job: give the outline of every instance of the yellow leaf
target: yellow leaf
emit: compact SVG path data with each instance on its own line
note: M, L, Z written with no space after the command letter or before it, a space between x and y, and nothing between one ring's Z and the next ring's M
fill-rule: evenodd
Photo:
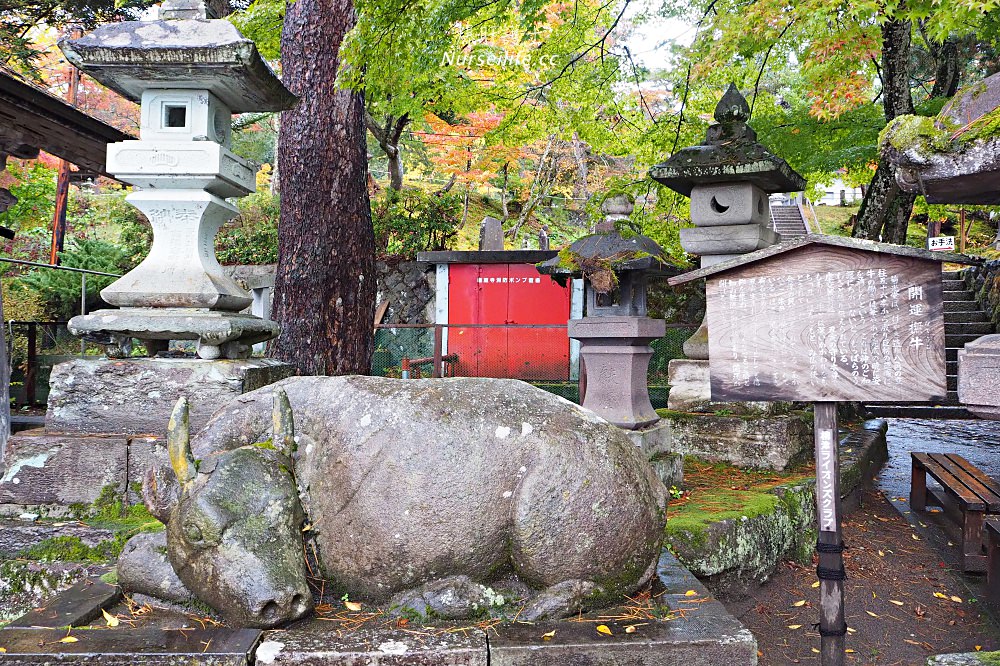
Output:
M845 653L854 653L855 651L856 650L850 649L845 649Z
M119 622L118 618L108 613L106 610L102 609L102 613L106 622L108 627L115 627L119 626Z
M689 597L693 596L697 596L697 591L693 590L689 590L685 592L685 596Z
M891 600L890 598L890 603L891 603L897 606L904 606L904 602L896 600Z
M982 647L981 645L976 645L975 648L976 651L981 651ZM2 649L1 647L0 649Z
M788 625L788 629L792 630L796 630L800 628L801 628L802 625L800 624L794 624L792 625Z
M78 642L79 639L75 637L71 636L67 636L57 641L60 643L73 643Z
M361 603L349 601L345 601L344 604L348 610L356 612L361 611L362 607Z
M934 592L933 595L934 597L942 599L946 599L949 598L945 595L939 592Z
M820 653L819 649L813 648L811 649L813 653Z
M545 640L550 640L555 636L556 632L557 631L553 630L551 631L546 633L542 635L542 639Z
M608 626L601 624L596 627L597 632L608 636L612 635L612 632Z
M625 632L631 634L631 633L635 633L636 629L636 627L632 625L626 627Z
M813 588L817 588L820 586L820 582L819 581L815 581L817 582L812 583L811 587Z
M879 616L875 613L871 611L866 611L867 614L874 618L878 618Z
M955 602L956 603L963 603L963 600L959 597L954 595L950 597L951 601Z
M6 648L0 647L0 653L5 653L7 652Z
M911 536L913 540L919 541L921 539L916 535L911 533Z
M310 531L314 528L312 524L307 524L302 528L302 532L305 532Z
M950 541L946 544L950 547L954 547L956 545L952 542Z
M798 601L793 603L792 606L795 607L801 607L805 605L806 601L807 600L800 600Z
M878 550L878 554L880 557L884 557L885 555L883 551L882 550Z
M856 629L849 627L847 629L848 633L852 634L856 633Z

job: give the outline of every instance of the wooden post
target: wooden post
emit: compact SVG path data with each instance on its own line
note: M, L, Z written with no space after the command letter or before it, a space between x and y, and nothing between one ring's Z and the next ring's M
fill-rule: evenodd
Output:
M841 512L838 441L837 404L833 402L817 402L814 406L814 433L816 465L816 487L819 527L817 546L819 563L817 567L817 574L820 580L820 609L821 659L823 666L840 666L844 665L846 625L844 597L844 567L842 553Z
M433 363L432 378L438 378L442 377L442 357L443 337L442 333L443 329L442 325L436 324L434 327L434 340Z
M963 206L960 210L960 237L959 241L960 245L959 249L960 253L965 253L966 247L966 210Z
M37 357L37 322L27 322L27 365L25 375L25 401L30 406L35 405L36 395L36 384L38 360Z

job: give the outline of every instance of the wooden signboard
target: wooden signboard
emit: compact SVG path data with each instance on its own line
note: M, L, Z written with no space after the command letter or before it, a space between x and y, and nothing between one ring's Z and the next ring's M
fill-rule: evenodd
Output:
M945 349L941 271L939 261L843 247L816 244L740 266L707 278L707 316L712 400L719 401L927 401L946 397Z
M840 503L837 401L925 401L946 397L945 346L941 261L971 263L964 257L852 239L823 236L806 236L670 279L671 286L706 277L710 380L712 401L814 401L814 430L818 532L817 544L820 605L821 662L825 666L842 666L847 629L844 602L844 569Z

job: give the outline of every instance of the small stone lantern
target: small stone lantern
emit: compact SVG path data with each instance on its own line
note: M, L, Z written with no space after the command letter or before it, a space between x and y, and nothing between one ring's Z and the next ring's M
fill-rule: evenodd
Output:
M151 250L141 264L101 292L105 301L120 308L74 317L68 325L72 333L100 342L120 344L134 337L144 342L151 356L166 349L171 339L196 340L201 359L246 358L253 344L275 337L280 329L274 322L239 312L251 305L252 297L224 273L215 255L214 239L221 226L239 212L227 199L245 196L254 191L256 166L231 151L231 118L234 113L288 109L296 100L259 55L252 41L243 37L231 22L214 18L201 1L167 0L160 9L160 20L107 24L80 38L59 42L70 62L116 92L141 104L140 140L111 144L108 148L108 172L137 188L126 200L144 213L155 231Z
M583 405L608 421L626 429L638 429L656 422L658 418L650 402L647 383L648 366L653 353L649 343L665 335L665 321L647 317L646 290L650 276L666 276L663 249L649 238L638 234L624 238L616 228L616 223L627 219L634 207L631 199L623 195L609 198L602 207L605 217L594 234L581 238L560 252L559 256L538 265L539 272L552 275L556 280L582 276L585 280L586 316L568 322L569 337L580 341L587 381Z
M756 133L747 123L751 111L745 99L731 84L715 109L714 117L717 122L709 127L703 144L682 148L664 162L650 169L650 178L691 199L690 212L694 227L680 230L681 246L688 252L699 256L701 268L705 268L779 242L780 236L770 228L769 193L802 191L806 186L805 179L757 141ZM695 411L710 401L708 366L708 333L705 322L684 344L685 359L672 360L669 367L670 393L667 406L676 410Z

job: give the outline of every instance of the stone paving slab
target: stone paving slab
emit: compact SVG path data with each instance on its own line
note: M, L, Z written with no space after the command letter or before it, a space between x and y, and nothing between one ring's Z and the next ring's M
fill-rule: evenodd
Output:
M321 620L314 620L302 629L268 632L256 652L256 665L337 666L488 666L490 662L486 634L477 629L464 633L454 633L435 636L389 628L361 628L341 637Z
M75 584L49 601L45 606L35 609L11 622L8 626L20 628L62 628L84 625L100 616L101 610L117 602L122 596L120 588L102 581L98 578L87 578ZM0 641L0 647L5 645Z
M166 665L205 666L245 666L248 662L248 656L257 644L261 634L260 630L219 628L213 629L132 629L120 628L74 630L69 634L78 641L66 643L59 642L68 635L66 629L40 629L14 628L0 629L0 646L7 651L0 654L0 664L99 664L103 666Z

